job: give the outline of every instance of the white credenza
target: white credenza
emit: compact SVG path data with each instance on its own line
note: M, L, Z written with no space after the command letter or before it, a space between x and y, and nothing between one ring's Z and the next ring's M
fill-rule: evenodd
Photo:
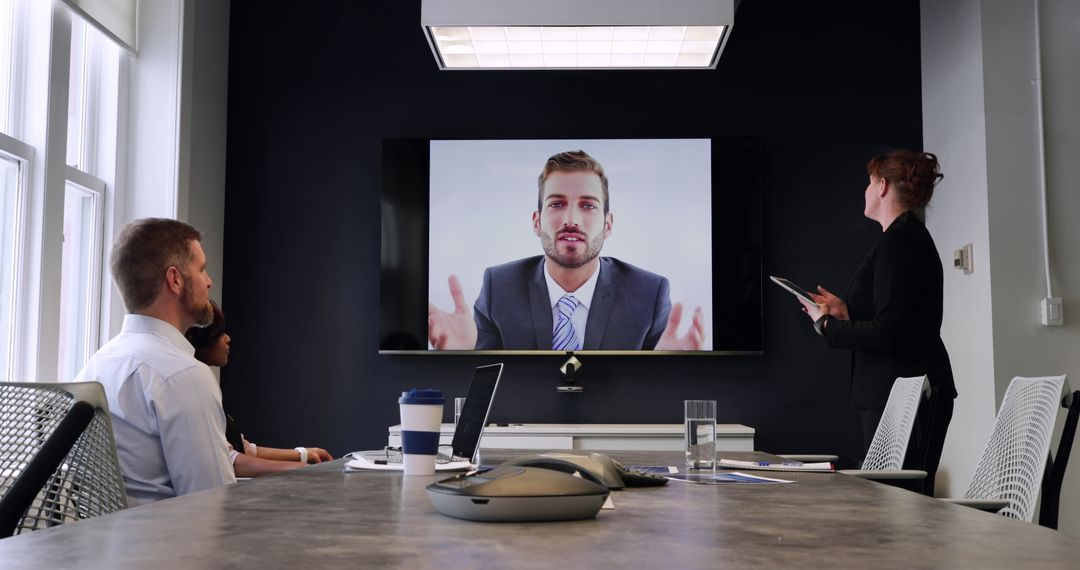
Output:
M680 451L684 449L684 424L512 424L505 426L490 424L485 431L479 447L493 449L578 450L609 450ZM754 451L754 429L740 424L717 424L717 451ZM453 424L442 424L440 432L440 444L451 444L455 428ZM388 445L396 447L401 445L400 424L389 427Z

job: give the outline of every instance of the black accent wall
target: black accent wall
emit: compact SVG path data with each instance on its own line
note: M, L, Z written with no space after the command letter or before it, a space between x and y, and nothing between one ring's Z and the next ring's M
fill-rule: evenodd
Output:
M328 1L306 3L233 0L231 13L224 279L228 285L222 302L232 340L231 364L222 371L225 405L252 441L271 446L319 445L336 454L384 445L387 426L398 422L397 395L410 387L438 387L451 396L463 395L473 366L494 360L478 356L379 356L380 150L384 138L500 138L746 136L760 139L763 157L764 273L786 276L808 287L820 283L839 294L881 228L862 217L865 163L873 154L893 147L922 148L918 1L742 1L728 45L715 71L499 72L439 72L419 26L419 1L382 2ZM764 284L764 357L588 357L579 376L584 394L557 394L559 357L509 357L491 419L498 422L681 423L683 399L717 399L719 422L755 426L757 448L777 452L837 452L849 460L861 454L858 417L847 405L849 352L826 349L795 301L780 288Z

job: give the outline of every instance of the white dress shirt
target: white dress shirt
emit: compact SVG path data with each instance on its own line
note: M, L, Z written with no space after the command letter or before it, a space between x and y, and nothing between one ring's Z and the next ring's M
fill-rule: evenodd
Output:
M559 300L565 295L572 295L579 302L573 314L571 320L583 348L584 346L585 332L589 310L600 270L600 264L597 264L597 268L585 283L574 292L567 292L555 281L548 271L546 258L543 272L546 280L550 303L552 308L553 322L557 323L559 316L557 305Z
M93 355L75 381L100 381L107 396L119 460L131 506L229 484L236 482L228 451L220 388L209 368L194 358L194 348L172 324L151 317L130 314L125 316L121 332Z

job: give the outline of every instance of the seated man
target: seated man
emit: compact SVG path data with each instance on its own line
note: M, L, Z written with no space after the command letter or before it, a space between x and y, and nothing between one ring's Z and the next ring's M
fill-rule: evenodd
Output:
M220 486L235 482L225 430L220 388L209 368L194 358L194 349L183 334L190 326L210 324L213 314L208 295L212 282L207 272L200 232L186 223L164 219L141 219L127 225L120 234L111 253L111 271L127 309L121 332L93 355L75 381L98 381L105 387L120 462L130 506Z

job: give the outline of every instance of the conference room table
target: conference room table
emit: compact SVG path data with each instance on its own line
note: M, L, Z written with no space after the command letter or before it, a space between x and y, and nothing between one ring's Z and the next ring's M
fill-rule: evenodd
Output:
M614 509L603 509L595 519L568 522L488 523L459 520L438 513L423 488L443 476L404 476L398 472L344 472L342 459L121 511L109 515L0 540L0 568L339 568L362 567L399 568L756 568L1076 568L1080 541L1049 529L933 499L900 489L836 473L772 473L794 483L705 485L673 481L664 486L611 492ZM611 455L627 465L682 465L682 453L611 451ZM482 450L484 464L525 452ZM768 459L766 453L723 453L733 459Z

